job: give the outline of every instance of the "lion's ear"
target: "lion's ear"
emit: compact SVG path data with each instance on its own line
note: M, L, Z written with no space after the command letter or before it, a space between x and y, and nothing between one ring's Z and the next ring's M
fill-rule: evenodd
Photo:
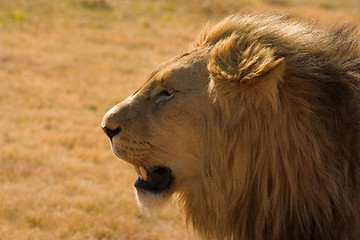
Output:
M285 63L284 59L276 59L274 55L274 50L260 43L256 43L250 39L236 34L234 34L229 37L217 43L212 50L208 66L210 74L211 80L209 88L210 92L214 94L216 100L232 105L239 101L251 104L257 107L269 103L275 107L278 103L278 86L285 71Z

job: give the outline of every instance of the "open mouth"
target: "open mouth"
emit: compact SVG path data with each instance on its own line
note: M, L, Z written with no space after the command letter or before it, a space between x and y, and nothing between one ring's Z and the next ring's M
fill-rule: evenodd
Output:
M141 167L135 166L135 168L139 176L134 185L137 188L143 189L147 191L151 192L155 194L159 194L167 189L169 189L172 181L172 177L171 170L167 168L158 166L156 167Z

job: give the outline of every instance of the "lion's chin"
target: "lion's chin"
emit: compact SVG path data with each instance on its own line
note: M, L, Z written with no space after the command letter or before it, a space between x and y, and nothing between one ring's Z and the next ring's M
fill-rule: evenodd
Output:
M138 174L138 179L134 182L135 189L135 193L138 205L141 211L146 214L150 215L154 215L161 212L161 211L170 198L173 192L173 177L171 169L166 167L156 166L155 167L141 166L134 165L135 170Z
M165 191L159 194L155 194L140 188L135 188L135 192L137 203L142 213L144 213L150 215L154 215L160 212L169 200L170 199L172 194L171 191Z

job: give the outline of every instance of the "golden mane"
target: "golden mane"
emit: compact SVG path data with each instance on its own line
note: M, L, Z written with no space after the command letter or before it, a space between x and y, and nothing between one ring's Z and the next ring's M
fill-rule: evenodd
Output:
M201 171L199 181L179 195L179 202L183 205L187 222L206 239L360 239L360 180L359 107L360 47L353 27L341 27L324 31L279 16L244 16L234 15L213 26L205 27L193 48L208 48L211 53L208 65L211 80L208 88L215 104L212 116L203 123L207 133Z

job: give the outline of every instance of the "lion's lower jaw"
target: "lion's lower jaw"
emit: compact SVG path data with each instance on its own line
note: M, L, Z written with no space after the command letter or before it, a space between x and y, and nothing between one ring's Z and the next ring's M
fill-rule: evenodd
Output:
M169 200L171 197L172 193L168 191L163 192L159 194L155 194L142 189L139 189L135 188L135 194L137 202L138 205L142 213L149 215L154 215L160 212Z

